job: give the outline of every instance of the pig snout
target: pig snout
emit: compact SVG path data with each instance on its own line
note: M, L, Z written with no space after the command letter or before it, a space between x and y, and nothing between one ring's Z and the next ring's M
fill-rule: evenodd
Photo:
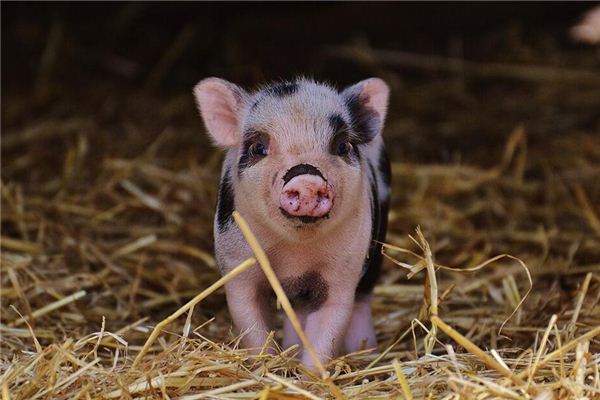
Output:
M296 175L285 184L280 195L280 206L285 213L295 217L313 217L317 218L326 216L330 211L333 205L333 192L328 184L321 176L309 174Z

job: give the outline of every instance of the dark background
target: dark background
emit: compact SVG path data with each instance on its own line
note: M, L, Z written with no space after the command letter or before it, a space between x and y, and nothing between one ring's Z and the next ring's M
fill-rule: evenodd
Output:
M20 3L2 2L3 87L8 90L22 87L23 83L34 81L52 23L60 26L65 40L53 71L58 78L75 79L74 83L85 84L86 80L121 77L124 84L141 84L183 28L188 26L192 36L160 84L162 90L180 90L188 88L205 75L217 75L246 85L303 74L344 84L364 77L365 70L327 57L326 46L364 41L377 48L402 50L422 53L464 57L469 60L538 62L544 64L559 62L569 64L569 59L558 60L550 56L559 48L568 51L577 49L568 36L568 30L593 3L568 2L564 3L359 3L199 3ZM120 71L112 64L120 61L129 67ZM537 55L527 46L540 51Z
M383 49L486 63L506 63L512 66L536 66L598 71L598 56L593 47L573 43L568 30L594 3L316 3L2 3L2 131L22 127L41 115L92 114L114 135L103 138L125 151L122 121L131 119L143 124L147 139L166 127L203 130L192 109L191 87L205 76L219 76L249 87L276 79L290 79L300 74L328 81L341 87L373 75L386 79L392 87L389 144L397 148L397 158L428 162L451 161L474 146L499 145L515 124L537 121L529 127L532 141L570 129L598 129L598 114L591 103L596 92L582 79L569 83L566 89L586 92L577 98L564 97L564 83L454 72L436 68L391 65L363 56L370 49ZM360 49L363 55L343 56L336 54L336 45ZM207 141L184 134L180 140L195 143L200 156ZM168 108L166 119L154 120L156 107ZM437 144L433 149L422 144L434 140ZM484 163L490 159L486 154L477 161Z

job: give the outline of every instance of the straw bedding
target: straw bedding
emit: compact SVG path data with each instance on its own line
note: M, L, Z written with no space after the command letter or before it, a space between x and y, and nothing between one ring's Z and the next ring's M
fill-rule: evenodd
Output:
M212 252L212 220L221 154L207 145L189 93L161 94L151 89L121 88L114 82L97 82L75 87L55 87L42 79L31 96L3 96L2 147L1 388L4 399L174 398L189 399L226 398L294 399L299 398L600 398L600 146L597 80L581 87L572 82L532 81L518 70L512 75L461 76L445 73L427 82L407 83L393 100L385 135L393 163L393 192L385 270L372 298L379 349L340 357L313 376L299 365L293 348L276 355L248 355L232 328L223 293L214 283L220 278ZM400 79L395 61L369 53L367 66L391 81ZM168 320L149 342L154 327L175 312L176 317ZM510 79L509 89L496 90L496 80ZM191 304L185 304L211 285L213 289ZM330 57L347 57L338 48ZM255 257L262 262L258 242Z

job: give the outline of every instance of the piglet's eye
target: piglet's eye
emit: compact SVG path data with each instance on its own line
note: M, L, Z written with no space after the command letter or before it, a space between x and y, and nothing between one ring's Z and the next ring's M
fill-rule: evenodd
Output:
M348 141L344 141L339 143L337 147L336 152L338 156L346 156L351 152L353 148L352 144Z
M268 152L268 149L266 145L260 142L256 142L251 145L250 149L250 153L257 156L261 156L262 157L267 156Z

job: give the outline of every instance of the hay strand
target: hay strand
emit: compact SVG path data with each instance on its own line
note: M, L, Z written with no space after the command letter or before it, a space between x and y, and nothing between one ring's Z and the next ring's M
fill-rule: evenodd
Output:
M489 367L495 370L518 385L525 385L525 382L520 377L516 376L509 370L497 362L494 358L490 356L476 345L469 340L454 329L442 321L439 317L433 316L431 319L432 323L439 328L464 348L478 357Z
M233 269L195 297L168 317L156 325L151 334L136 357L132 365L133 368L139 363L150 348L164 327L165 327L203 300L230 280L250 267L255 264L256 260L252 258L249 258Z
M53 311L58 309L78 300L86 295L86 290L82 290L77 292L49 304L37 310L31 312L31 318L28 316L15 320L10 326L16 326L20 325L29 321L33 321L38 318L50 313Z
M401 387L403 393L406 400L412 400L413 398L412 391L411 393L410 387L406 378L397 359L394 359L392 363L397 376L398 381Z
M201 76L200 64L229 71L233 81L250 83L270 74L259 61L241 64L245 42L235 33L226 37L227 55L202 64L191 48L218 49L205 33L217 26L208 17L193 26L154 25L142 48L127 40L147 19L146 6L129 4L105 8L113 23L95 27L103 45L96 45L68 18L60 18L60 9L40 25L42 14L22 12L18 19L7 18L7 46L30 49L4 61L15 73L3 89L0 266L0 385L3 398L21 399L188 398L236 399L361 398L470 398L595 399L600 393L600 310L600 138L598 132L598 78L589 80L597 58L596 49L572 48L563 51L553 35L525 42L515 27L489 34L483 54L465 42L476 62L462 60L452 41L451 56L379 51L360 41L345 57L358 61L357 70L314 64L316 70L345 79L368 72L384 78L398 97L391 101L383 135L392 164L391 199L382 273L370 301L379 348L336 357L314 375L299 363L297 346L278 352L248 352L231 323L214 253L212 232L222 153L208 145L188 88ZM253 248L258 262L275 290L277 286L257 242ZM280 291L277 298L285 311L274 316L274 326L281 325L283 314L294 317ZM462 344L446 334L434 321L440 321L461 334ZM264 348L280 341L282 332L272 331ZM489 53L488 43L504 43L506 51ZM397 68L410 68L410 75L398 75Z

